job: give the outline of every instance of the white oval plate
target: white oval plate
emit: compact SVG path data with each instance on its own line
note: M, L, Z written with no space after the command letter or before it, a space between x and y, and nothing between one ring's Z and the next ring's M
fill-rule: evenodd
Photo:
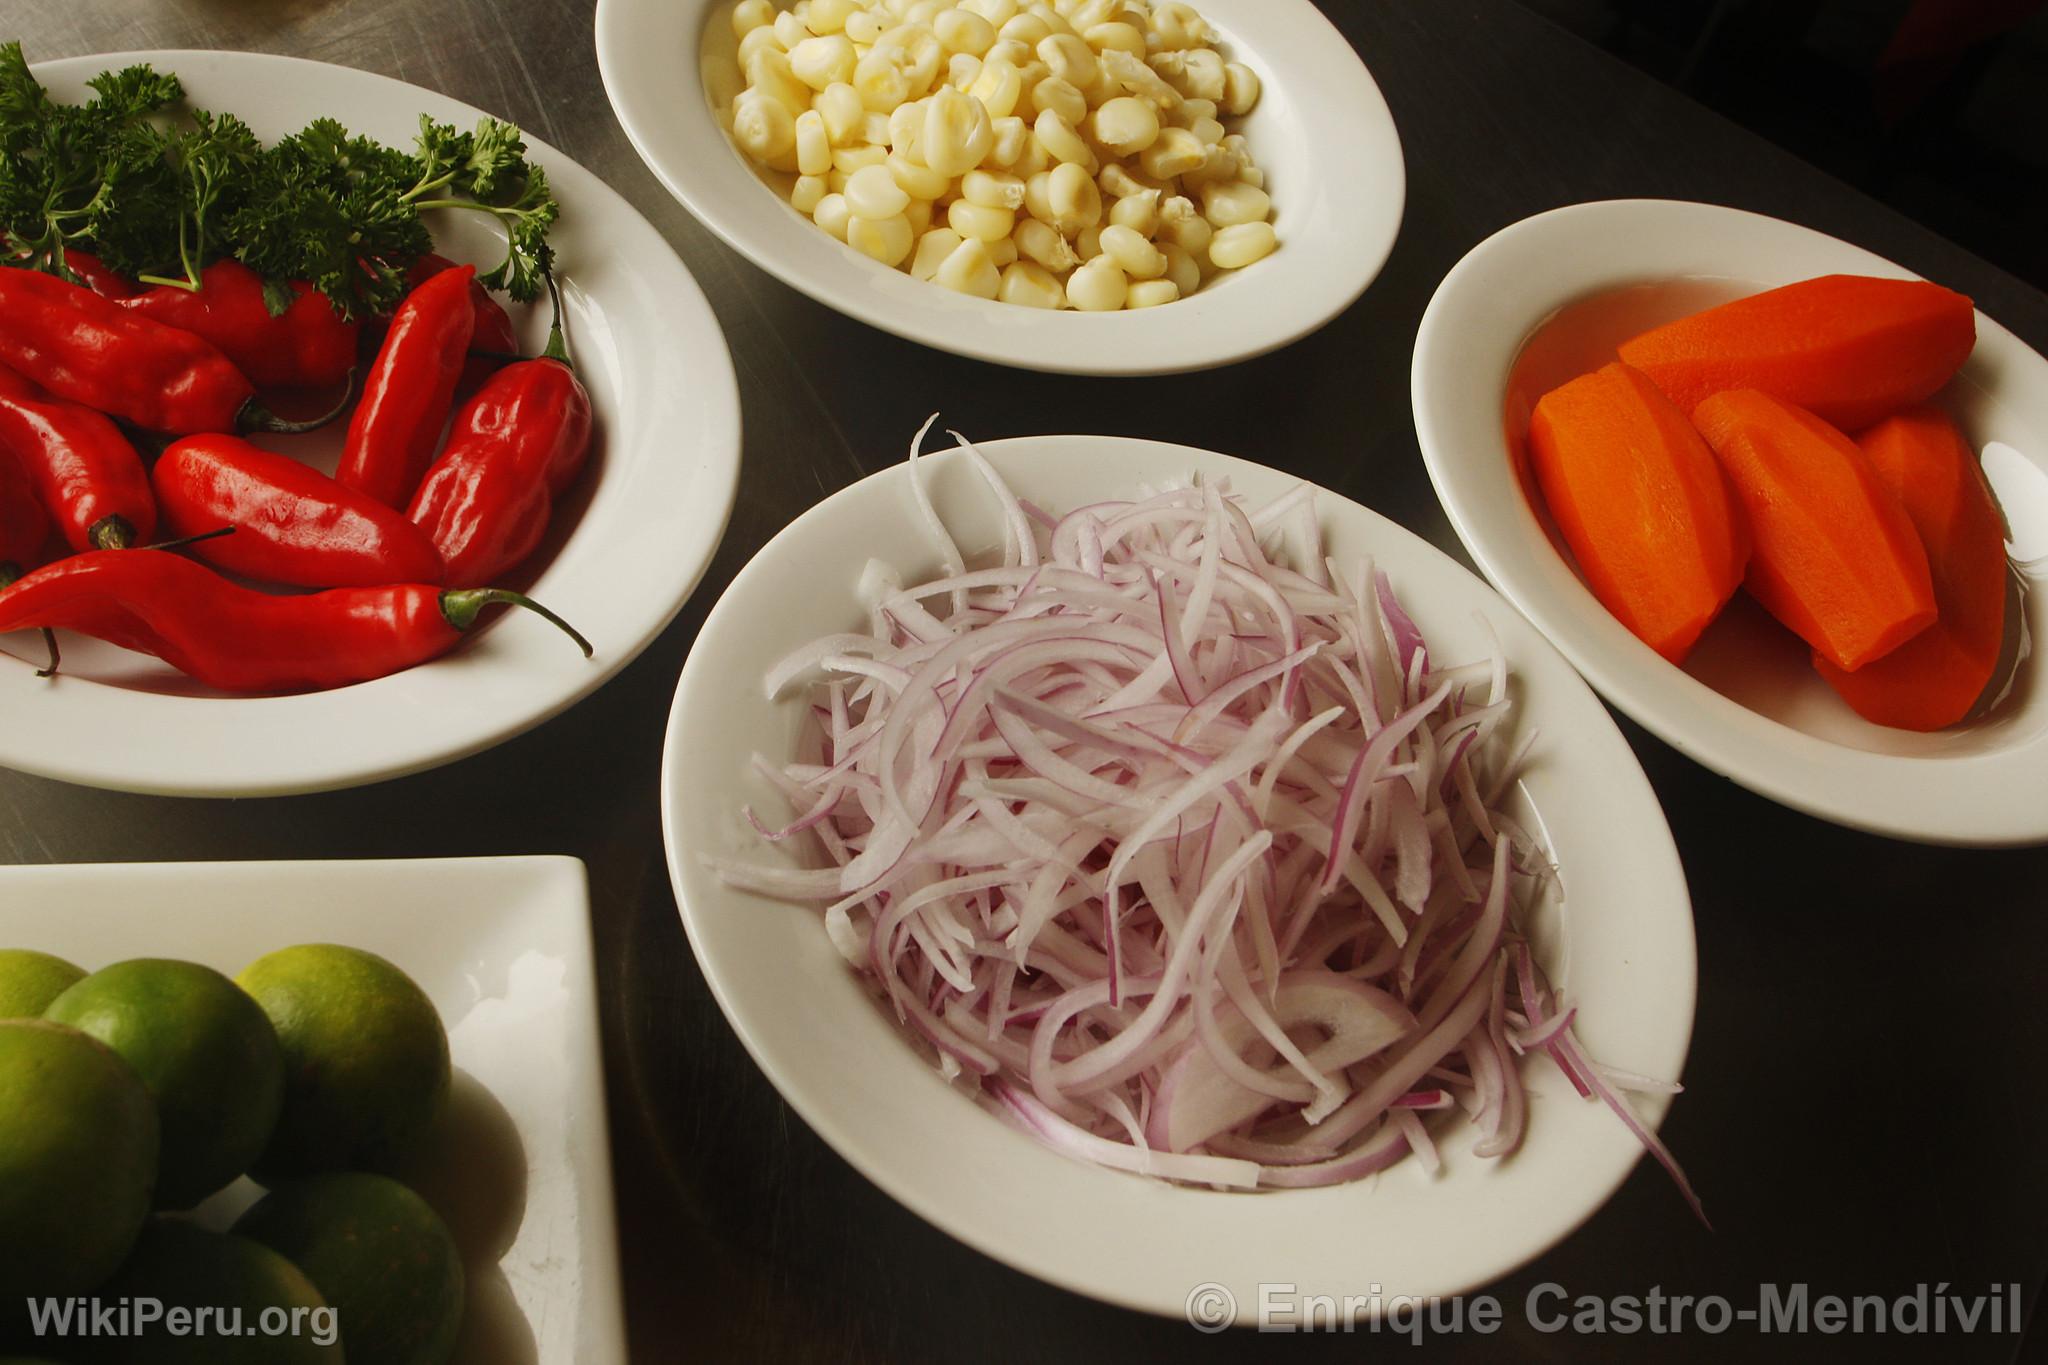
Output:
M684 669L667 732L663 779L663 830L681 915L708 982L743 1043L791 1105L837 1151L896 1200L964 1242L1031 1275L1112 1303L1178 1316L1198 1286L1220 1283L1252 1314L1261 1282L1293 1282L1301 1295L1456 1294L1506 1273L1570 1233L1610 1195L1642 1153L1612 1113L1576 1098L1553 1066L1527 1068L1535 1099L1526 1147L1504 1163L1472 1158L1466 1139L1445 1142L1446 1173L1432 1181L1411 1161L1367 1182L1327 1189L1245 1194L1177 1187L1072 1161L1008 1126L941 1081L830 945L817 912L733 890L700 864L705 852L799 861L809 850L775 853L740 817L740 802L781 809L748 757L791 753L805 704L797 689L771 704L759 682L771 663L804 640L866 621L853 589L865 562L881 553L912 581L937 572L900 465L845 489L800 517L751 560L711 613ZM1442 553L1371 511L1326 492L1317 500L1331 553L1346 562L1368 554L1387 572L1440 657L1482 657L1490 646L1477 614L1497 629L1512 666L1523 721L1539 732L1523 792L1560 864L1565 891L1564 926L1532 925L1545 958L1579 1006L1585 1043L1608 1064L1676 1078L1690 1042L1696 983L1691 914L1683 874L1654 793L1611 719L1562 657L1481 582ZM1198 449L1105 437L1046 435L982 446L1018 494L1054 510L1203 475L1264 502L1298 482L1278 471ZM935 503L970 559L999 545L1002 528L967 463L946 453L929 464ZM1663 1100L1641 1106L1651 1122L1663 1116Z
M157 661L72 635L64 638L64 673L50 682L35 677L41 643L32 633L0 637L0 765L71 781L147 793L218 796L272 795L338 788L402 775L463 757L515 735L565 710L618 672L675 617L713 556L735 496L740 449L738 392L729 353L706 300L668 243L620 196L568 157L528 137L532 158L545 169L564 212L555 233L570 350L595 405L597 432L590 467L565 501L535 563L507 586L524 588L577 625L597 648L589 661L545 622L514 611L443 659L384 679L321 693L234 699L198 687ZM77 100L95 73L143 60L180 75L193 106L238 113L268 142L325 115L394 145L411 147L421 113L468 128L482 112L418 86L339 66L265 54L151 50L40 63L34 72L58 97ZM495 263L503 239L476 214L442 213L433 225L443 251L459 259ZM331 467L341 437L331 427L318 439L274 446ZM546 307L510 306L530 355L545 341Z
M1378 87L1341 34L1306 0L1205 0L1196 7L1223 35L1229 54L1255 68L1264 83L1260 103L1240 125L1260 166L1266 170L1282 247L1269 259L1171 306L1104 315L1045 311L967 297L880 265L830 236L792 208L731 142L723 115L740 87L729 20L734 0L598 0L596 35L600 71L614 110L637 151L672 194L724 240L767 272L830 307L907 339L975 358L1034 370L1095 375L1159 374L1210 368L1265 354L1313 331L1347 308L1374 279L1392 248L1402 215L1405 176L1398 135Z
M1638 641L1600 605L1550 539L1516 480L1530 408L1547 389L1612 360L1616 344L1648 328L1737 296L1832 272L1911 278L1902 266L1817 231L1753 213L1686 202L1637 200L1583 203L1525 219L1476 246L1440 284L1417 333L1412 376L1413 419L1432 481L1455 529L1481 569L1615 705L1693 759L1774 800L1840 824L1902 839L1959 845L2010 845L2048 841L2048 696L2037 662L2023 661L2012 689L1987 717L1929 735L1876 726L1857 717L1810 667L1807 648L1740 595L1681 670ZM2020 544L2040 541L2048 521L2048 362L1980 311L1976 351L1941 396L1980 452ZM2028 631L2037 642L2048 627L2048 604L2037 590L2027 597Z

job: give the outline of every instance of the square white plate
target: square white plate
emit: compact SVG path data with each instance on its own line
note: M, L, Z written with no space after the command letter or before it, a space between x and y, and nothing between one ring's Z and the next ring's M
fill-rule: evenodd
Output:
M573 857L428 860L51 865L0 867L0 945L52 952L90 971L137 956L199 961L230 975L263 954L302 942L340 943L382 955L413 977L433 1000L448 1030L456 1079L448 1120L415 1186L450 1222L468 1266L469 1307L455 1361L462 1365L594 1365L626 1359L585 870ZM197 1220L222 1230L261 1192L245 1179L200 1207Z

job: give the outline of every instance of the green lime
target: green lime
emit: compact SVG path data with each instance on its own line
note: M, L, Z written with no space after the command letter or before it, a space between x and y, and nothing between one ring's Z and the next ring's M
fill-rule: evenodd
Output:
M229 979L210 968L194 963L162 959L136 959L107 967L72 986L50 1005L44 1017L86 1032L112 1048L131 1064L155 1097L162 1122L162 1151L156 1196L159 1208L186 1209L246 1172L268 1145L283 1098L283 1060L276 1035L262 1009Z
M385 959L357 949L331 945L301 945L270 954L245 968L238 980L271 1018L286 1057L286 1098L275 1136L257 1168L263 1176L286 1176L338 1169L397 1172L412 1158L446 1106L452 1074L446 1032L431 1001L411 979Z
M335 1172L282 1183L245 1214L233 1231L269 1246L295 1263L341 1316L344 1345L354 1359L390 1365L441 1365L451 1354L463 1319L465 1276L454 1238L439 1216L413 1191L388 1177L360 1172Z
M115 1343L112 1358L119 1365L342 1365L338 1315L297 1267L273 1250L243 1237L209 1232L185 1223L157 1218L145 1230L132 1257L99 1297L126 1298L132 1306L152 1301L161 1305L162 1318L150 1324L135 1323L137 1330Z
M83 970L68 962L50 955L26 949L0 949L0 1019L39 1017L53 999L85 975Z
M145 1085L129 1065L104 1045L74 1030L41 1020L0 1021L0 1307L12 1308L25 1298L75 1296L90 1292L118 1268L147 1216L159 1158L158 1116Z

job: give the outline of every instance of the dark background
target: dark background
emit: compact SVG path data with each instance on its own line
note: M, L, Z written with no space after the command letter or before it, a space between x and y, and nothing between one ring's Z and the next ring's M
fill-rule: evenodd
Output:
M1521 0L1569 30L2035 284L2048 287L2048 5L2041 0Z
M1317 335L1270 357L1199 376L1101 382L1007 371L928 350L831 313L741 260L670 199L637 159L609 112L591 53L591 0L5 0L0 17L37 59L134 48L229 47L281 52L366 68L431 87L513 119L618 187L674 244L710 297L739 367L747 431L741 485L729 533L701 588L673 627L601 693L536 731L460 764L368 789L293 799L213 802L122 796L0 771L0 861L388 857L560 852L589 864L629 1327L636 1362L811 1361L1360 1361L2009 1362L2043 1343L2019 1337L1544 1336L1523 1325L1519 1305L1531 1286L1555 1280L1575 1295L1718 1294L1749 1304L1760 1281L1811 1283L1814 1293L1902 1295L1924 1280L1966 1293L2017 1280L2033 1313L2048 1271L2048 1010L2048 851L1931 850L1852 833L1790 812L1721 779L1622 721L1673 826L1695 901L1701 984L1693 1053L1664 1133L1698 1185L1716 1229L1704 1231L1648 1161L1582 1230L1492 1290L1511 1306L1501 1335L1407 1344L1373 1337L1200 1337L1183 1324L1116 1310L1034 1282L954 1243L877 1192L795 1119L741 1049L703 985L670 894L655 803L663 727L680 665L711 603L756 549L819 496L899 459L907 436L933 407L978 437L1061 430L1120 433L1222 449L1315 479L1463 557L1424 474L1409 417L1408 365L1415 325L1444 272L1492 231L1553 206L1606 197L1665 196L1717 201L1804 222L1965 292L2036 349L2048 349L2048 296L2018 277L2030 264L1930 213L1925 226L1823 170L1813 145L1787 152L1647 73L1686 47L1648 19L1609 34L1597 2L1568 19L1593 26L1589 43L1512 0L1322 0L1388 96L1407 156L1407 216L1387 268L1361 301ZM1750 49L1743 61L1801 61L1809 29ZM2010 156L2037 155L2038 107L2009 119ZM1083 1227L1074 1235L1117 1239L1143 1257L1150 1229ZM1644 0L1642 15L1682 18L1689 0ZM1960 223L1972 196L1924 192ZM1906 182L1905 159L1866 152L1886 178Z

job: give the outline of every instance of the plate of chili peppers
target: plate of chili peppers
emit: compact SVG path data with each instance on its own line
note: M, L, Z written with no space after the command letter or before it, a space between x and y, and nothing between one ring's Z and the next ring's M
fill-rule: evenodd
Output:
M0 148L16 177L44 176L33 215L12 206L0 292L0 700L14 720L0 734L0 764L65 780L140 792L225 796L318 791L396 777L474 753L560 713L619 671L676 616L717 549L738 483L739 405L729 350L701 291L661 235L612 189L562 154L451 98L371 73L266 54L183 51L92 56L27 67L11 44L0 50L0 83L27 118L0 113Z

